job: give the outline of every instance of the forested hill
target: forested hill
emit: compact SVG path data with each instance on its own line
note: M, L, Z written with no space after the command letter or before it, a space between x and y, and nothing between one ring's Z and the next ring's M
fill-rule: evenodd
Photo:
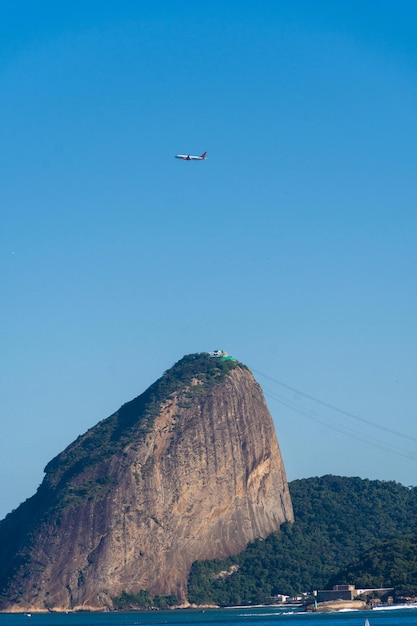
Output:
M415 599L417 595L417 534L385 541L367 550L341 570L329 584L346 584L350 581L355 581L356 586L363 589L370 588L394 587L396 596Z
M402 539L413 534L417 536L417 488L409 488L395 482L387 482L327 475L323 477L297 480L289 483L295 518L294 524L284 524L279 532L275 533L263 541L259 540L249 546L244 553L225 561L195 563L190 576L189 601L198 603L211 601L219 604L226 604L267 601L269 596L281 593L290 594L322 588L338 581L339 570L348 565L366 551L385 541ZM402 583L393 579L389 582L394 586ZM231 575L217 576L217 572L226 572ZM366 573L361 571L362 578L366 577ZM399 546L406 544L400 540Z
M357 550L361 551L380 541L417 531L417 488L406 487L393 481L383 481L327 475L320 478L311 478L292 481L289 485L294 507L296 526L308 537L314 529L314 535L327 536L332 543L338 545L337 562L344 558L346 551Z

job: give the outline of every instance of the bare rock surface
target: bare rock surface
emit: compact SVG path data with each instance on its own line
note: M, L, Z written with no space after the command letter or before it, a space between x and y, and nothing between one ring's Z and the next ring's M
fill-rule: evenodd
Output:
M260 387L249 370L240 363L213 358L204 353L183 358L143 394L88 431L48 464L45 478L37 493L0 522L0 610L31 611L49 609L59 610L112 608L112 598L146 589L152 595L176 594L180 602L187 602L187 580L192 563L197 560L223 558L240 552L254 539L267 536L278 529L283 522L294 520L284 467L273 424Z

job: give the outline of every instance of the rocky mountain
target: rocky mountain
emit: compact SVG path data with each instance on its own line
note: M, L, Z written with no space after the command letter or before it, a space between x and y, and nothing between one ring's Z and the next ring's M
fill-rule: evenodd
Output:
M113 598L146 590L152 595L176 595L180 602L187 602L187 581L192 563L197 560L224 558L242 551L248 543L276 531L284 521L293 521L293 511L284 468L272 421L259 386L248 368L236 361L204 353L185 356L146 391L81 436L47 465L45 478L35 495L0 522L0 609L21 611L113 608Z

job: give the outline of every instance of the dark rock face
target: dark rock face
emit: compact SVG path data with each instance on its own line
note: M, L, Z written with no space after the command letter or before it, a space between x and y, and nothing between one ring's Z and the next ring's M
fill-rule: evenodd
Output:
M187 578L193 561L227 556L238 553L257 537L265 537L294 517L284 468L272 421L259 386L248 369L238 363L224 362L204 354L186 356L146 392L80 437L47 466L45 479L36 494L0 523L0 609L24 611L53 608L62 610L112 608L112 599L123 592L138 593L141 589L163 595L176 594L181 602L187 601Z

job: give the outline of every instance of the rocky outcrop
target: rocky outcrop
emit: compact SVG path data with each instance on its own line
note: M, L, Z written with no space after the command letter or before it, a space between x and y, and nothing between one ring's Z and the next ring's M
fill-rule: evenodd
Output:
M334 601L329 601L318 603L316 607L313 609L313 605L310 606L309 611L324 612L332 612L330 613L341 611L364 611L367 607L366 602L362 600L338 600Z
M68 610L76 608L112 608L112 598L146 589L152 594L176 594L181 603L187 600L187 580L191 565L195 560L223 558L241 551L255 538L265 537L293 518L292 508L285 472L272 421L259 386L246 366L201 354L186 356L143 394L79 438L47 466L45 480L35 495L0 523L1 610L39 610L50 608Z

